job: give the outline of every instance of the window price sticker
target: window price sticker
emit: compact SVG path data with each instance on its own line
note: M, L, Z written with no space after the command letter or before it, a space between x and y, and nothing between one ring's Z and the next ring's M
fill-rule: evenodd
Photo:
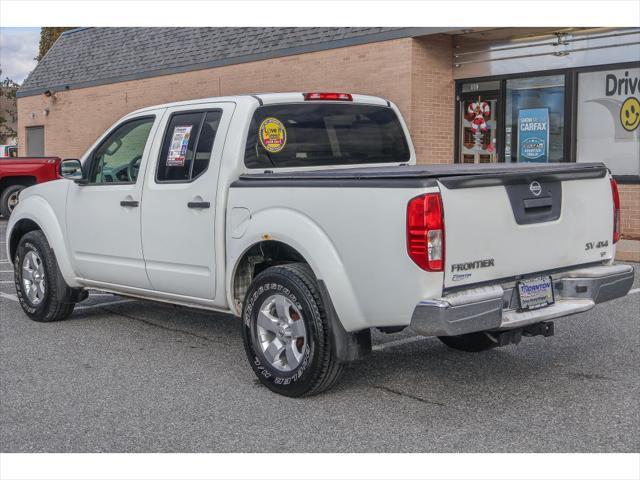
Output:
M187 126L176 126L174 129L166 163L167 166L184 166L188 146L191 132L193 125L189 125Z

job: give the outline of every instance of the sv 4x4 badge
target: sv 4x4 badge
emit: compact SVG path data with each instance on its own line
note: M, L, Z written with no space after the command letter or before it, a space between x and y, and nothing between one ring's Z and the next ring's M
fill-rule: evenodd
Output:
M608 240L600 240L602 241L592 242L587 242L585 245L585 250L599 249L602 248L608 247L609 243Z

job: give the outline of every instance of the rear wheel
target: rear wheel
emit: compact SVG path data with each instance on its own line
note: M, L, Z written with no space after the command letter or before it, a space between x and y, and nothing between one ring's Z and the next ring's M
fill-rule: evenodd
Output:
M27 186L23 185L10 185L3 191L0 197L0 213L4 218L8 218L15 207L18 203L19 193Z
M255 278L247 293L243 310L243 338L248 359L260 382L276 393L292 397L317 394L333 386L337 382L343 366L336 357L331 344L328 321L313 272L305 264L297 263L267 268Z
M451 348L462 351L469 352L479 352L491 349L497 346L497 342L491 338L489 334L485 332L476 332L455 336L444 336L438 337L444 344Z
M75 305L73 301L73 291L64 281L58 268L54 253L50 247L46 238L41 231L37 230L26 233L19 241L14 262L14 278L18 299L24 311L31 319L41 322L48 322L66 319L72 312Z

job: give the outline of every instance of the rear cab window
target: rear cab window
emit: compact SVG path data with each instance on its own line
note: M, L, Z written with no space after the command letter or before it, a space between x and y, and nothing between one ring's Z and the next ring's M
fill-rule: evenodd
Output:
M410 149L400 121L394 110L389 107L362 104L330 102L322 103L309 102L305 103L269 105L260 107L255 111L250 124L245 151L245 167L255 169L268 169L294 167L330 166L408 162L410 158Z

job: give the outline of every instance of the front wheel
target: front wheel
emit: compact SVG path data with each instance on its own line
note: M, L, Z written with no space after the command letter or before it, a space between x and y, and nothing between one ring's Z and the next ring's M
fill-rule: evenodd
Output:
M73 301L73 291L64 281L59 271L53 250L51 249L45 236L41 231L37 230L27 233L20 239L14 260L14 278L18 300L26 314L33 320L41 322L48 322L66 319L72 312L75 305Z
M0 213L6 220L10 215L13 210L18 203L19 195L22 190L27 187L23 185L11 185L6 187L0 196Z
M330 330L324 306L318 290L315 276L307 265L296 263L267 268L254 279L247 293L243 309L243 337L248 360L260 382L276 393L291 397L297 397L317 394L333 386L337 381L342 370L342 364L338 361L332 348Z

